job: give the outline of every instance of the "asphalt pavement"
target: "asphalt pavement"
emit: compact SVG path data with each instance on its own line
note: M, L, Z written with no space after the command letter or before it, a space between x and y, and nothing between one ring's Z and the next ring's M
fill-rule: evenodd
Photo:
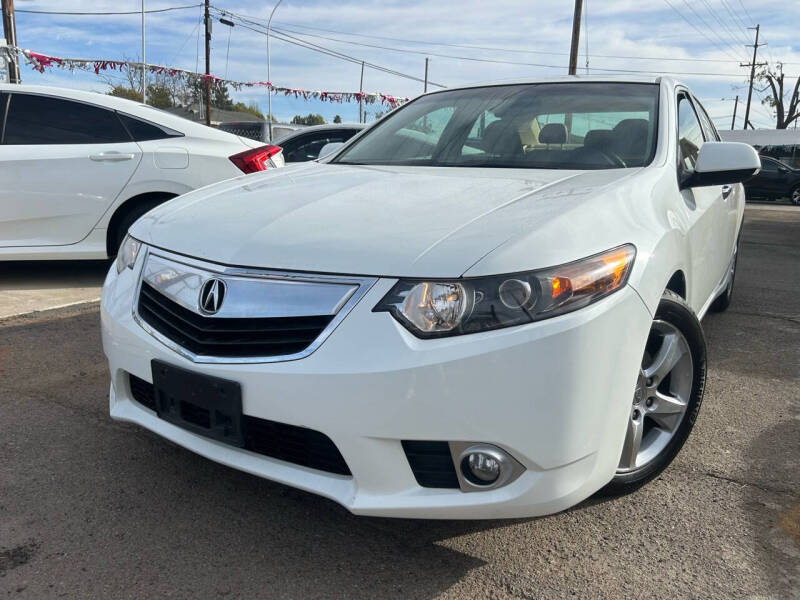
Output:
M269 598L800 598L800 244L800 209L748 209L733 304L725 314L708 316L703 323L708 338L709 370L705 399L695 430L673 465L651 484L624 498L590 500L569 511L539 519L470 522L396 520L356 517L330 501L217 465L134 426L110 421L107 408L108 374L100 346L98 306L91 303L0 320L0 597L17 598Z

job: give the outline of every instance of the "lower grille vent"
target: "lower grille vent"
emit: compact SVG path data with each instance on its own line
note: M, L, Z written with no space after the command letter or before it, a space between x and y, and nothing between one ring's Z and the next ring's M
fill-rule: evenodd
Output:
M402 445L405 453L418 484L423 487L436 488L459 488L459 483L453 462L448 442L438 441L413 441L403 440Z
M340 475L352 475L340 452L331 439L323 433L311 429L243 415L243 430L246 450L302 466ZM135 401L152 410L156 410L154 389L152 384L133 375L129 375L131 393Z

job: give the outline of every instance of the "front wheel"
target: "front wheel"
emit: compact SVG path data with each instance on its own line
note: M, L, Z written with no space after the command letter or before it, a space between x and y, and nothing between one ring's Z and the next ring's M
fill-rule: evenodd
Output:
M797 186L797 187L793 189L790 196L791 200L794 205L800 205L800 186Z
M614 478L600 493L607 495L621 495L637 489L662 472L673 460L690 434L698 414L703 396L706 373L706 351L704 335L697 317L681 297L669 290L664 292L649 333L628 420L622 452Z

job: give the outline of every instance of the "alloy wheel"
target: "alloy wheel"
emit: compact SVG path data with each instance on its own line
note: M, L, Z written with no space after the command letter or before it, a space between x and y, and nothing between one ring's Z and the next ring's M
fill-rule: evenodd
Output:
M694 373L692 355L686 337L673 325L663 320L655 320L651 328L635 392L621 457L617 470L618 475L638 470L655 460L667 447L683 421L691 396Z
M792 203L796 205L800 205L800 187L793 189L791 196Z

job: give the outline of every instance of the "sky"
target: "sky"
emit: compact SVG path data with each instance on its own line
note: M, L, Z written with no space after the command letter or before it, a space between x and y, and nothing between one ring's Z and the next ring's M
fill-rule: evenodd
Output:
M271 80L275 85L325 91L358 91L362 60L412 77L403 77L366 66L363 90L412 97L422 92L425 66L425 57L429 57L429 89L481 81L566 75L572 25L573 0L439 0L435 1L353 0L283 0L275 13L271 43ZM585 0L580 45L579 74L595 74L619 74L623 71L670 74L688 84L701 100L719 128L730 128L737 93L739 97L736 128L743 126L749 69L739 65L751 61L753 32L746 27L761 24L759 62L784 63L787 75L800 75L800 2L784 0ZM25 13L20 11L108 12L141 10L141 0L16 0L18 46L52 56L117 60L139 60L141 53L141 15L66 15ZM212 0L211 73L240 81L266 81L266 37L263 30L275 0ZM146 14L146 62L197 71L204 69L202 6ZM337 113L345 122L358 120L358 103L337 104L273 95L273 114L280 120L290 120L295 114L321 113L329 122ZM23 65L23 83L64 86L104 92L115 79L87 73L51 69L41 74ZM754 92L750 118L756 127L775 127L771 108L761 105L762 92ZM267 98L263 87L230 92L233 100L257 104L266 114ZM193 5L198 0L145 0L147 10ZM353 58L351 62L287 42L284 35ZM223 12L237 25L231 28L217 21ZM370 121L380 106L368 107Z

